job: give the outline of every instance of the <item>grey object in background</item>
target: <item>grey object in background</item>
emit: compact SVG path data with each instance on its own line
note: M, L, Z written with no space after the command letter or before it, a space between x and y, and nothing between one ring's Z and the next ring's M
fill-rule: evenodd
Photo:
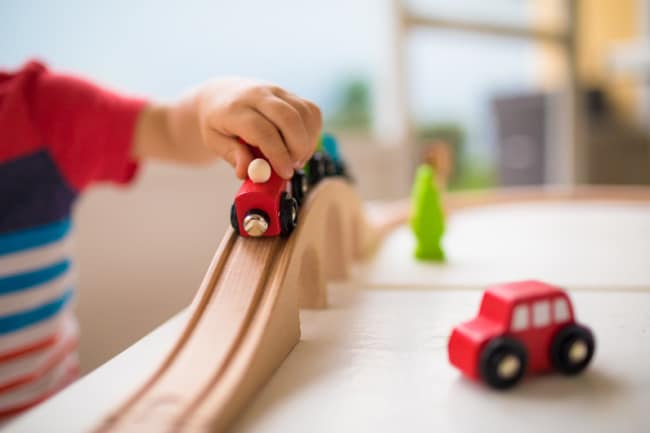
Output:
M537 185L545 183L546 135L546 98L544 94L519 95L518 96L500 97L494 99L492 108L495 115L497 136L496 144L497 154L497 171L500 185L508 186L519 185Z

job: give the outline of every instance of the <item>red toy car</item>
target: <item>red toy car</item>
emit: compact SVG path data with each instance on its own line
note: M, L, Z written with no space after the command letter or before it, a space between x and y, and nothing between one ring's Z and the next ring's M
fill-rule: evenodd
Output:
M297 170L290 182L277 175L268 162L256 148L250 148L256 158L249 165L249 176L243 183L236 195L231 210L231 224L236 233L244 237L257 237L288 236L293 230L297 223L299 205L302 201L306 192L307 186L305 177L301 170ZM262 175L251 175L254 169L261 169Z
M593 356L595 345L593 334L589 329L575 322L572 305L566 293L560 288L536 281L523 281L492 286L484 292L478 316L470 321L461 324L454 328L448 343L448 354L450 362L470 378L483 381L493 388L504 389L512 387L527 373L535 373L553 370L569 375L577 374L586 368Z

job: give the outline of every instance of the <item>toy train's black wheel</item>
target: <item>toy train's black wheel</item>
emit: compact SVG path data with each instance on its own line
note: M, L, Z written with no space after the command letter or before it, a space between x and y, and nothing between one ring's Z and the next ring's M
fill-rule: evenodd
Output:
M295 198L291 197L285 192L281 195L280 210L280 214L281 236L288 236L293 231L297 224L298 216L298 204Z
M240 235L239 227L236 210L234 203L231 207L230 218L231 225L236 234Z
M354 182L354 179L347 169L346 165L343 161L339 160L340 161L336 161L336 167L337 175L342 177L346 180L352 183Z
M299 206L303 204L308 189L308 185L306 177L304 172L301 168L295 171L291 181L292 195L296 200Z
M327 155L323 155L323 158L325 170L325 176L334 176L337 174L336 165L334 161Z
M527 363L527 354L525 349L522 344L513 339L505 337L498 337L489 341L481 353L479 361L479 370L481 378L491 387L497 389L507 389L512 387L520 381L526 371Z
M579 373L585 369L593 357L595 346L593 335L587 328L577 325L568 325L560 330L553 339L550 356L554 368L565 375L574 375Z
M334 162L335 164L335 171L337 176L345 176L345 172L346 172L344 163L343 162L339 160Z
M316 152L310 159L308 162L308 182L310 186L316 185L319 182L325 177L326 173L326 169L324 160L322 152Z

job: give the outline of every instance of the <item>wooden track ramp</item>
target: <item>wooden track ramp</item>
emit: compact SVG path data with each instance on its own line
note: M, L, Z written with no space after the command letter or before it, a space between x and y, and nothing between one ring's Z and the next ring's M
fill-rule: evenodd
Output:
M345 277L351 260L364 257L372 251L385 232L401 221L401 215L396 220L387 214L373 222L366 218L359 200L351 186L341 179L326 179L311 192L300 213L298 226L289 238L252 239L239 237L228 229L190 306L189 319L181 335L161 365L142 386L95 429L95 433L119 433L180 432L214 433L223 431L279 366L300 339L298 307L320 308L326 305L325 279Z

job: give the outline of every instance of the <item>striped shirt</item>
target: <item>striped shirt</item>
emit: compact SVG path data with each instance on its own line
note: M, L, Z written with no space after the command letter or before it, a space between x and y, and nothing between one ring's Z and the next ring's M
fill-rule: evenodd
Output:
M144 101L122 97L74 77L52 73L39 63L32 61L16 72L0 72L0 416L9 416L31 407L67 385L77 376L79 368L76 350L79 336L79 330L72 310L75 288L75 280L70 234L72 226L70 216L72 207L79 193L92 183L103 181L126 183L132 179L138 165L129 157L135 123Z

